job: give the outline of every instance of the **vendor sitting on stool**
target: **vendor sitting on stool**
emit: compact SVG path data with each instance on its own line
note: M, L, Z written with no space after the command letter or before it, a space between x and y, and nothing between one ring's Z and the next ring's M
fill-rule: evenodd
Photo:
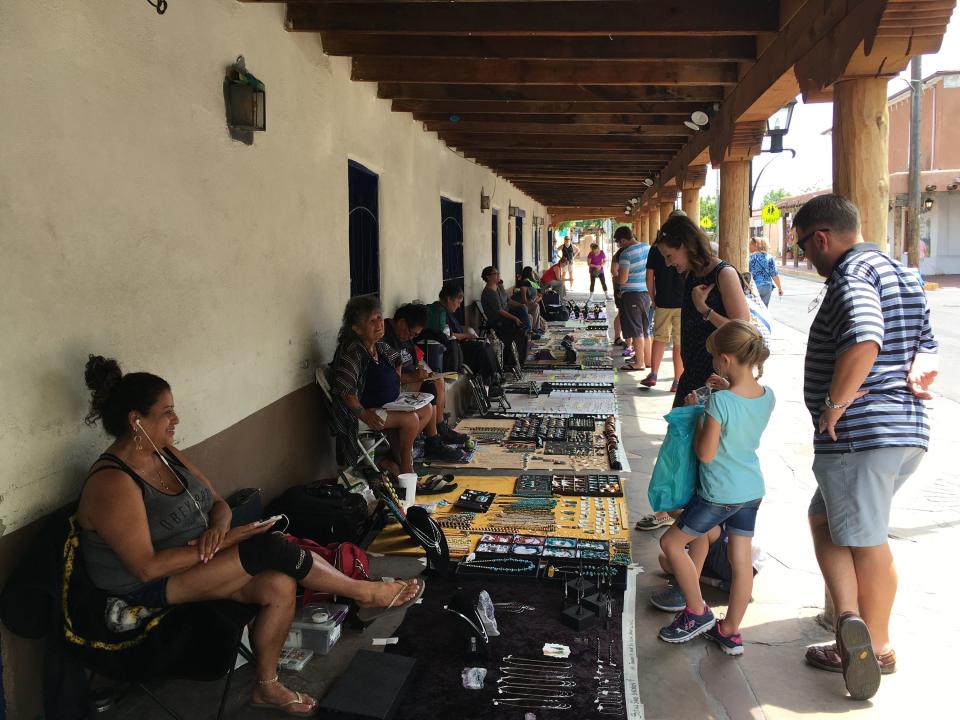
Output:
M417 350L413 340L423 332L426 326L427 316L426 306L419 303L407 303L399 307L392 318L384 320L384 330L383 341L399 353L402 361L400 379L404 391L420 391L434 394L435 413L433 422L442 442L462 446L470 437L453 431L445 419L445 383L442 377L431 380L425 380L431 373L429 368L418 359Z
M464 455L461 451L444 445L437 433L434 406L430 404L415 411L386 411L382 406L397 399L400 393L400 378L402 359L399 353L383 341L384 320L379 299L373 296L360 296L349 299L345 309L336 352L333 359L331 388L334 401L334 422L340 432L356 434L359 421L374 430L396 430L399 469L401 473L413 473L413 443L419 432L424 431L426 436L426 456L431 459L459 461Z
M184 603L223 599L261 606L250 633L256 655L256 678L250 706L276 709L292 715L310 715L317 705L314 697L288 689L278 680L277 662L293 618L297 586L353 599L362 607L394 607L414 598L420 590L418 581L374 582L350 579L319 557L271 532L273 523L252 523L231 528L232 511L203 473L172 445L178 420L170 387L162 378L145 372L123 374L117 361L91 355L84 376L92 394L88 425L100 420L114 441L92 467L81 492L77 514L82 554L91 581L112 597L106 609L108 625L117 632L128 630L126 619Z

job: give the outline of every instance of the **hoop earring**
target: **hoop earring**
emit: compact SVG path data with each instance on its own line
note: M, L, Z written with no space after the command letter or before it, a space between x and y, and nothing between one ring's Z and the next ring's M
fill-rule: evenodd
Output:
M134 439L135 443L135 447L138 452L142 452L143 449L142 444L142 440L139 432L135 432L135 436Z

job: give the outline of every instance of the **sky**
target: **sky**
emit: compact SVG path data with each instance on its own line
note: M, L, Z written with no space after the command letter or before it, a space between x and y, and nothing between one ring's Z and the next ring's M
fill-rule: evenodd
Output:
M793 160L787 152L777 155L764 152L753 159L753 176L757 186L754 197L754 207L759 208L763 197L769 190L783 188L792 195L831 186L832 164L831 136L822 134L832 126L832 103L804 104L798 96L789 132L784 138L784 147L796 149L797 155ZM960 12L955 10L938 54L922 56L922 76L926 77L937 71L952 70L960 71ZM716 195L719 182L719 171L710 169L702 194ZM891 80L888 87L888 96L908 87L904 81L909 79L909 68L898 77ZM765 139L765 147L770 140Z

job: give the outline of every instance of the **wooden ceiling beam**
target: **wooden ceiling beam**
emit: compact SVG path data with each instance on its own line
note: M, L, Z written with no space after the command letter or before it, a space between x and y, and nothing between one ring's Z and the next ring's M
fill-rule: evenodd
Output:
M536 86L516 85L454 85L438 83L401 83L379 82L377 97L392 99L519 101L648 102L672 102L676 101L709 103L723 101L725 88L706 86L622 85L543 85Z
M673 86L724 85L734 86L739 81L736 63L715 62L711 64L669 61L627 60L535 60L459 58L455 59L408 56L398 57L376 56L356 56L352 62L352 79L358 81L464 84L578 85L583 84L628 86L641 85Z
M442 2L370 1L312 1L308 2L287 2L287 29L294 31L331 31L373 33L391 35L511 36L520 34L534 36L685 35L742 35L777 31L779 27L779 3L763 0L660 0L653 8L640 8L635 0L560 0L537 2Z
M595 135L530 135L518 136L505 133L474 133L440 132L440 137L447 143L463 150L487 148L524 150L535 148L570 149L647 150L676 151L683 146L683 142L644 142L639 139L620 135L601 136Z
M530 148L523 150L504 150L480 148L474 148L471 152L470 157L490 162L501 161L588 161L604 163L609 162L639 162L668 161L674 156L670 150L639 151L633 150L605 150L601 148L596 148L589 151L572 151L554 150L547 148Z
M451 114L437 113L413 113L414 119L429 124L441 124L450 123L467 125L487 123L577 125L623 126L670 125L687 130L682 124L682 116L646 113L646 114L613 113L603 114L545 114L523 113L516 114L500 113L460 113L453 113L457 119L451 121Z
M392 100L392 111L446 117L454 113L464 118L476 115L533 115L543 117L552 115L573 116L586 123L597 116L625 115L665 117L671 115L685 118L695 111L704 109L705 102L620 102L584 101L565 102L555 101L501 101L479 100Z
M461 121L459 122L436 122L424 123L428 130L436 132L480 133L499 134L505 133L516 134L593 135L603 136L616 135L638 138L663 137L678 140L682 143L688 139L692 132L683 125L648 125L636 126L613 124L574 124L509 122L499 123L494 122L480 123Z
M587 187L614 187L619 189L624 186L634 186L638 179L634 176L625 176L596 174L592 175L584 174L574 174L564 175L529 173L524 174L512 173L501 173L503 177L513 182L524 182L554 185L571 185Z
M543 38L524 36L488 37L454 37L447 35L418 36L415 54L426 57L464 58L471 57L511 59L573 59L709 61L737 61L752 62L757 58L756 36L745 36L684 38L612 36L608 37L559 37ZM337 56L404 56L412 54L410 38L357 32L324 32L322 36L323 49L327 54Z

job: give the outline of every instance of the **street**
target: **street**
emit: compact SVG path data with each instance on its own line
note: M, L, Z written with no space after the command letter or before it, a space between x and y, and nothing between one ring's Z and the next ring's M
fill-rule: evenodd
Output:
M960 373L948 372L954 361L960 363L960 288L943 288L927 292L931 313L931 323L940 345L940 356L941 372L933 388L935 394L960 403ZM817 309L808 310L808 306L817 296L822 286L819 282L785 275L781 275L785 295L779 300L775 291L770 303L771 315L777 320L806 335Z

